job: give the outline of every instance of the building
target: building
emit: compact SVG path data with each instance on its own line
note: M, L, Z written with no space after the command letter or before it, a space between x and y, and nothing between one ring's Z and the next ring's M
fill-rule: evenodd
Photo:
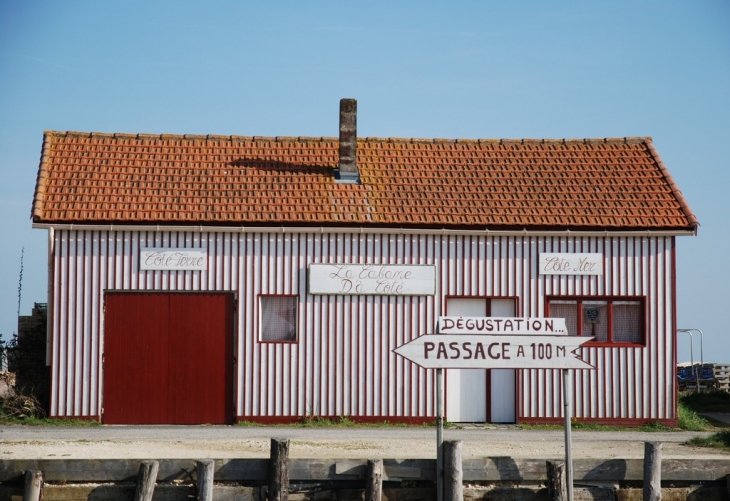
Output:
M435 329L439 316L566 317L569 334L597 337L579 352L595 369L574 372L575 416L582 420L631 425L649 422L676 423L676 236L695 235L698 223L649 138L562 140L476 140L357 138L355 100L341 101L339 137L263 137L45 132L32 214L33 226L49 230L49 329L52 378L51 416L96 419L106 423L226 423L235 421L288 422L307 416L346 416L363 421L429 422L436 415L435 375L392 353L395 348ZM561 371L549 369L455 370L446 370L446 419L451 421L561 422Z
M30 333L34 330L45 325L47 321L47 303L39 303L35 302L30 315L26 316L22 315L18 316L18 338L31 334Z
M12 391L20 395L34 397L34 405L40 406L44 412L48 408L49 400L49 370L46 356L49 351L47 344L47 304L35 302L30 315L18 315L18 333L0 352L0 366L7 368L6 386L11 387ZM33 414L41 410L37 409Z

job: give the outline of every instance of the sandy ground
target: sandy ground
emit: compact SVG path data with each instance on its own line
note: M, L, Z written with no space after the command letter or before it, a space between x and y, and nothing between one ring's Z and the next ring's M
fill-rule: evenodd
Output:
M363 458L424 459L436 457L436 428L338 428L324 429L236 427L135 427L55 428L15 427L0 427L0 460L70 458L87 459L188 459L265 458L269 456L270 441L272 437L289 438L291 458L339 458L354 459ZM574 458L626 459L643 457L645 441L662 442L664 458L717 458L730 459L730 453L684 445L685 440L708 433L672 432L627 432L599 432L573 431L572 436L572 453ZM444 440L463 440L463 457L501 457L544 459L560 458L565 456L565 436L563 431L470 428L444 431Z
M0 460L17 459L42 459L65 458L104 459L163 458L186 459L264 458L269 457L269 441L249 440L239 440L222 443L195 440L186 442L152 441L108 441L83 443L59 441L27 442L2 442ZM424 459L436 457L435 444L426 444L421 442L403 441L384 443L363 441L318 443L296 440L291 442L290 457L319 459L330 458L364 459L369 458ZM495 442L484 448L465 443L463 454L464 458L483 457L541 458L547 459L563 457L565 453L563 444L546 443L516 444ZM626 459L644 457L644 444L612 444L603 442L600 447L589 443L575 443L572 450L574 458ZM688 447L677 444L664 444L663 449L663 458L719 458L730 459L730 455L704 449Z

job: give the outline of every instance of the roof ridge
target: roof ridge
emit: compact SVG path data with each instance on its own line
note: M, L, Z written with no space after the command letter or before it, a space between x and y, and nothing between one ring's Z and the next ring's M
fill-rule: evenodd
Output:
M358 141L371 142L387 142L433 144L446 143L465 143L504 144L633 144L650 143L653 139L649 136L638 136L591 138L447 138L419 138L366 136L368 137L358 137ZM60 137L114 138L133 139L160 139L164 140L175 139L181 140L256 141L285 142L299 141L306 142L325 142L338 141L339 137L329 136L263 136L259 135L251 136L206 134L127 133L118 132L114 133L94 132L62 131L45 131L45 135Z

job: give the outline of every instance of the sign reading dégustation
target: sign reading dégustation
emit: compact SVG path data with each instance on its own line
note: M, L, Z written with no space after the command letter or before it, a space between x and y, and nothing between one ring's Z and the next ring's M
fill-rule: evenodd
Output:
M438 333L443 334L522 334L567 335L566 323L564 318L537 318L489 317L466 317L444 316L438 318Z
M539 275L603 275L603 255L600 253L539 253Z
M311 263L308 268L308 293L314 294L353 295L434 295L436 288L435 267L431 265L401 265L379 264L327 264Z
M202 271L207 269L207 249L203 248L148 248L142 247L140 250L140 258L139 262L141 270L197 270Z

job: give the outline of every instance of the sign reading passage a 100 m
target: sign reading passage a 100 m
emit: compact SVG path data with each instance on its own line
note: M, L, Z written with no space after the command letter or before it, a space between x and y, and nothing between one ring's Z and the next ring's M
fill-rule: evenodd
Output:
M395 349L396 353L424 368L455 368L459 369L482 368L510 368L593 369L574 352L582 345L595 339L591 337L568 336L563 318L439 317L438 334L425 334Z

